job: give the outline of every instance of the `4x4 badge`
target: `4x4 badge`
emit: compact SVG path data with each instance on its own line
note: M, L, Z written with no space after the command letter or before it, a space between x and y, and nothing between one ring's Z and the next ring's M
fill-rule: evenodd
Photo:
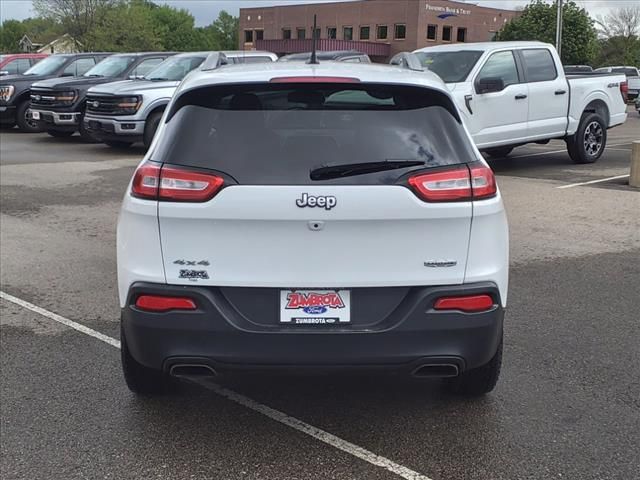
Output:
M337 201L336 197L332 196L313 196L306 193L302 193L302 197L296 200L296 205L300 208L304 208L308 207L313 208L323 208L327 210L331 210L333 208L337 205Z

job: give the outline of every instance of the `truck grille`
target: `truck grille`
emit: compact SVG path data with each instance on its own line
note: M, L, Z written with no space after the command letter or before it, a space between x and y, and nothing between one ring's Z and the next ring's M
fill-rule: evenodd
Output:
M86 111L89 113L94 113L112 115L117 114L119 109L117 105L123 101L123 97L88 95L86 102Z
M37 89L31 89L31 104L35 106L53 106L57 104L56 99L55 93L51 90Z

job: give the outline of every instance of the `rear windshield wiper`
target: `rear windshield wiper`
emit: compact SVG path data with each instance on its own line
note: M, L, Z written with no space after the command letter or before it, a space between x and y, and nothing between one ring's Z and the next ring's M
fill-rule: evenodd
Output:
M354 164L350 164L322 167L311 171L310 176L311 180L317 181L348 177L353 176L399 169L425 165L424 161L383 161L379 162L373 162Z

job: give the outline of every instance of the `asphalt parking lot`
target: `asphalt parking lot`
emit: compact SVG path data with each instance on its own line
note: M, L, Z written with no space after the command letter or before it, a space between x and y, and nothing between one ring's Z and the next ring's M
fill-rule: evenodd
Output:
M1 284L0 415L1 479L314 479L517 480L521 479L634 480L640 471L640 192L626 185L632 140L640 140L640 117L633 111L625 125L609 132L609 148L595 165L574 165L559 142L517 148L508 159L492 160L510 217L512 264L502 377L495 392L477 401L443 394L435 381L418 382L388 377L236 377L219 383L185 384L178 393L155 399L138 399L127 390L121 375L118 347L119 315L116 286L115 227L122 194L143 153L139 148L120 152L100 144L84 144L77 136L65 140L4 130L0 135L0 280Z

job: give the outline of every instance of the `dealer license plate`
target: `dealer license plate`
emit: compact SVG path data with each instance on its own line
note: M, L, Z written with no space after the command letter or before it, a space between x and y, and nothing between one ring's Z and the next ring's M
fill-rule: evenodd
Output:
M333 325L350 323L350 290L281 290L280 297L280 323L295 325Z

